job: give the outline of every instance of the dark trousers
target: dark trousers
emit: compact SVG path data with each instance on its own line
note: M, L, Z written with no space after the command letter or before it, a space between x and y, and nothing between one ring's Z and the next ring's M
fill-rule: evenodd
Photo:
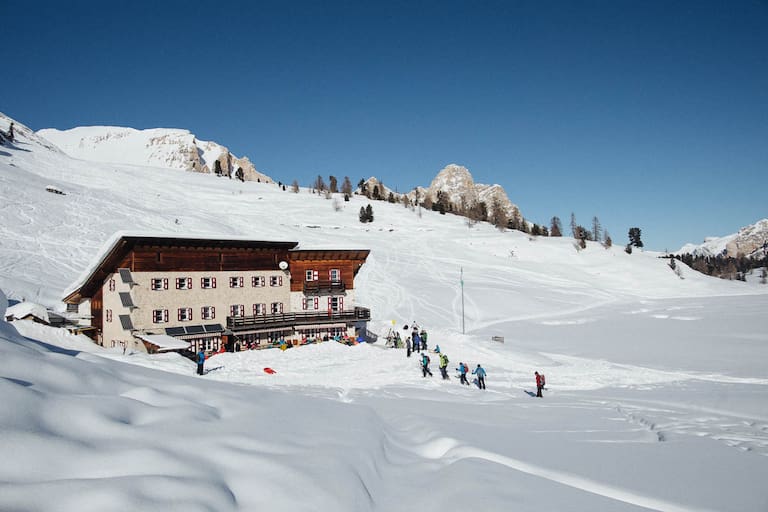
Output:
M429 368L425 365L422 366L423 373L423 377L427 377L426 376L428 373L431 377L432 375L432 374Z
M447 371L447 367L440 367L441 375L442 373L442 378L445 380L449 379L449 377Z
M197 368L197 374L199 375L203 375L204 373L204 363L198 363Z
M480 389L486 389L485 383L484 381L484 377L482 377L478 376L478 385Z
M411 349L410 344L407 348L407 357L411 357Z
M469 385L469 381L468 383L466 376L466 373L461 373L460 376L461 380L459 381L463 384Z
M542 392L542 386L537 386L537 397L543 397Z

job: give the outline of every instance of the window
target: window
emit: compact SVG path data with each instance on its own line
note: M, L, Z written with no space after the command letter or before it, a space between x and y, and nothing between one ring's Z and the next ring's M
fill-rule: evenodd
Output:
M178 277L180 278L176 278L176 289L185 290L191 289L192 287L192 278L182 277Z
M328 310L337 312L343 310L343 297L337 297L333 296L328 298Z
M167 309L154 309L153 312L153 323L167 323L169 318Z
M230 316L233 317L243 317L244 315L244 305L240 304L241 305L231 305L230 308Z
M253 276L251 282L252 280L252 287L264 287L265 285L265 277L263 276Z
M282 286L283 282L283 277L281 276L270 276L270 285L271 287L275 287Z
M262 303L256 303L258 304L253 304L253 315L266 315L266 304Z
M202 277L201 280L201 288L206 289L212 289L216 288L216 278L214 277Z
M113 320L113 313L111 309L106 309L105 312L105 321L108 322L112 322Z
M302 306L304 310L309 310L313 309L315 310L319 309L319 299L318 297L310 298L303 298L302 301Z
M162 290L168 290L168 278L151 278L151 289L155 291Z
M314 270L307 270L306 273L306 281L317 281L319 277L319 275L318 271Z
M243 277L230 277L229 280L229 284L230 288L239 288L243 287L243 281L244 281Z
M341 276L340 271L339 269L331 269L329 272L329 279L332 281L337 281L341 280Z
M201 309L201 318L204 320L211 320L215 319L215 307L211 306L203 306Z
M271 312L272 314L283 313L283 303L279 302L274 302L272 303L271 304Z
M109 291L115 291L116 282L114 278L110 278L108 284Z
M178 320L181 321L188 321L192 320L192 309L190 308L179 308L178 311Z

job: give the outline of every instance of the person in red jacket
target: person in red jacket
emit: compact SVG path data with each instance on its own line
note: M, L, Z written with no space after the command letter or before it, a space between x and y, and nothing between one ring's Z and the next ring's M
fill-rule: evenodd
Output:
M537 392L536 396L539 397L543 397L542 393L542 389L544 385L543 382L542 375L540 375L537 370L535 373Z

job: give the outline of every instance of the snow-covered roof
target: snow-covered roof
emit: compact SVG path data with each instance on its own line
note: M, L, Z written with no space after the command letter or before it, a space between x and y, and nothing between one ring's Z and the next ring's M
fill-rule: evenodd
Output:
M149 335L135 334L136 337L158 347L158 352L166 351L186 349L190 347L190 343L164 334L154 335Z
M13 320L17 320L25 318L31 315L32 316L47 323L50 323L47 311L44 306L31 302L22 302L6 308L5 317Z

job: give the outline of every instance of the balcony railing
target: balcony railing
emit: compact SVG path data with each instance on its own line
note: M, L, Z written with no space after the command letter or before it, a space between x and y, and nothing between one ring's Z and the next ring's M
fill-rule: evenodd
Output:
M315 312L302 312L236 317L227 317L227 326L230 330L235 331L258 328L264 329L297 326L312 324L321 324L341 322L364 321L370 320L370 309L362 307L355 307L354 310Z
M315 281L304 281L303 290L305 294L338 293L343 293L346 289L345 283L341 280L317 280Z

